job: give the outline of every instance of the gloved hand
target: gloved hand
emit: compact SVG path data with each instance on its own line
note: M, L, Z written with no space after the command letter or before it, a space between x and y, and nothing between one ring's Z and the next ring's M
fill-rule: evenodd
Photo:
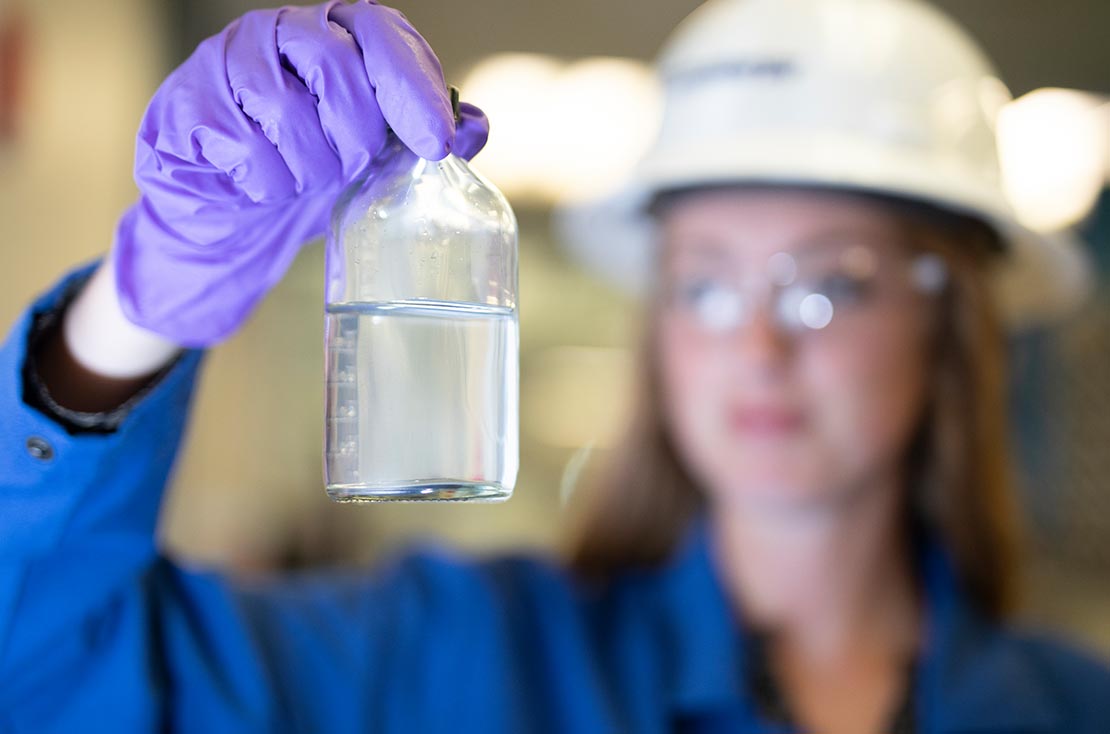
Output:
M333 204L343 187L365 169L385 141L388 125L413 152L436 161L451 152L470 159L484 145L488 131L487 118L475 107L463 104L457 131L439 62L431 49L400 12L365 0L250 12L204 43L159 88L147 109L138 135L134 176L142 196L121 218L111 254L121 308L129 320L182 346L208 346L229 336L288 268L302 243L323 233Z

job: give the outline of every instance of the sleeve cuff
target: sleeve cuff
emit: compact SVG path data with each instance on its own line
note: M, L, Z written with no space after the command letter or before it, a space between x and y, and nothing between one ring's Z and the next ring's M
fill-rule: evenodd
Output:
M115 432L130 413L149 393L156 389L163 379L183 357L184 352L153 376L144 387L124 403L110 411L90 413L73 410L60 405L51 395L40 377L35 358L40 344L55 329L60 327L62 316L100 263L94 262L82 268L66 280L53 299L33 311L26 341L25 359L22 368L22 398L24 403L53 421L71 435L88 434L106 434Z

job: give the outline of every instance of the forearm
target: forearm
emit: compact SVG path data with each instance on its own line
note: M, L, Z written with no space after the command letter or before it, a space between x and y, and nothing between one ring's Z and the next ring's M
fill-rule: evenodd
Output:
M39 377L55 402L67 409L90 413L109 411L123 404L134 395L179 354L180 349L160 336L132 324L124 317L117 299L111 260L105 260L75 298L62 318L61 324L46 334L37 348L34 358Z

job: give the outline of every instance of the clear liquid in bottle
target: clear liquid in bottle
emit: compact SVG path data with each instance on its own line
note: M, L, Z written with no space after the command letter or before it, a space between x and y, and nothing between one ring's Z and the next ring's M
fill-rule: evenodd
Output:
M327 307L326 331L328 347L327 422L328 493L336 500L383 499L500 499L510 494L516 478L518 449L517 320L514 309L450 302L416 300L406 301L332 304Z

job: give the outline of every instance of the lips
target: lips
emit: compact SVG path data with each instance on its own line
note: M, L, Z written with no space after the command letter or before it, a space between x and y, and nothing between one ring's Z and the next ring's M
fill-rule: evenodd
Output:
M800 410L776 406L767 406L748 405L731 407L727 415L727 425L733 432L752 437L776 438L788 436L800 430L805 424L804 414Z

